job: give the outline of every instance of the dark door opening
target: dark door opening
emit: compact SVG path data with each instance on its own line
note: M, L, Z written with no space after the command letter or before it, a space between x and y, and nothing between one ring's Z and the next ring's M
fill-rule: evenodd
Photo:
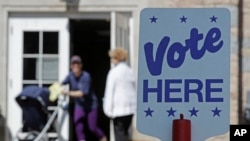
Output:
M98 122L99 127L103 130L108 138L109 140L109 119L104 115L102 105L102 99L104 94L106 78L108 72L110 68L110 60L108 56L108 52L110 48L110 21L104 20L70 20L70 26L71 48L71 55L78 55L82 57L83 63L83 69L89 72L92 78L93 87L98 98L99 105ZM70 135L71 141L75 141L75 135L74 126L72 123L72 112L70 113L71 120L70 124L71 126L71 130ZM87 140L98 141L90 132L86 129Z

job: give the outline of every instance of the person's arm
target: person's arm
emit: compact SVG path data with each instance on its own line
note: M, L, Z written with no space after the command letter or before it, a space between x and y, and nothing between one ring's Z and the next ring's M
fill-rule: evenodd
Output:
M107 77L106 85L105 90L105 92L103 104L103 109L106 116L107 114L107 116L112 118L113 110L113 100L115 85L115 80L113 75L111 71L110 71Z
M72 97L81 97L85 94L80 90L70 91L69 92L63 89L62 92L62 94L71 96Z
M65 85L70 84L70 72L66 77L61 83L62 87L61 92L61 94L65 95L69 93L69 91L65 88L66 87L62 85Z
M63 81L63 82L60 84L65 85L70 83L70 74L68 75L67 76Z
M91 85L91 78L89 74L85 72L85 74L83 76L79 81L80 81L79 90L74 91L70 91L69 94L71 97L83 97L85 95L89 94L90 89Z
M78 91L71 91L67 94L69 94L69 96L74 97L81 97L85 94L80 90L76 90Z

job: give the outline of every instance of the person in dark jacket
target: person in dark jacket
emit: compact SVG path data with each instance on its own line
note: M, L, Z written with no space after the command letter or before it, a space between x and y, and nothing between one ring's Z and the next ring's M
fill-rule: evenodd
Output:
M84 125L83 119L87 119L87 121L90 131L100 139L100 141L107 141L106 137L103 132L97 125L97 121L98 105L97 98L92 88L91 77L89 73L85 71L82 71L82 61L80 57L75 55L71 59L71 71L62 83L63 84L69 84L70 88L70 89L69 93L64 90L63 90L62 94L67 94L72 97L74 98L75 107L74 110L74 121L76 133L78 141L84 141L86 140L84 132L84 129L86 125Z

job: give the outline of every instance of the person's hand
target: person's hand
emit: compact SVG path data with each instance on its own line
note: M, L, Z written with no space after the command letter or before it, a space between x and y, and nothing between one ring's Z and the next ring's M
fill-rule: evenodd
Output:
M62 88L61 94L66 95L67 93L67 91L63 89Z
M65 95L69 93L64 86L63 88L62 86L61 94Z

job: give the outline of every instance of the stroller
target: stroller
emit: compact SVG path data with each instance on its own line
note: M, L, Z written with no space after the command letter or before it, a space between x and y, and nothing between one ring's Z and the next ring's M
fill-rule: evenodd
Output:
M16 98L17 103L18 103L22 110L23 116L23 126L20 130L20 132L18 132L17 137L19 141L32 141L37 140L37 139L39 135L40 136L38 140L41 141L52 141L46 134L48 130L52 131L56 131L55 130L54 126L52 126L58 110L54 110L53 114L48 110L48 106L50 105L49 97L50 93L49 89L30 85L32 86L25 86L23 90ZM47 127L48 121L50 121L49 127ZM41 135L43 131L45 135ZM44 131L44 130L46 126L46 131Z

